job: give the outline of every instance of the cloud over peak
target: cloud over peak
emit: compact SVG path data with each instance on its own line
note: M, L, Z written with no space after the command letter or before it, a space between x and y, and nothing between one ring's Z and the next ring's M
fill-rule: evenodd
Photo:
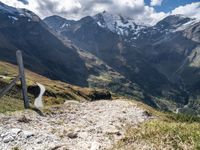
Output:
M37 14L42 18L53 15L59 15L68 19L72 19L76 20L86 16L92 16L96 14L104 11L104 10L114 14L120 14L134 19L139 22L152 25L159 21L171 13L157 12L153 6L157 6L162 4L163 0L151 0L151 5L149 6L145 4L144 0L61 0L6 0L0 0L1 1L6 4L16 7L29 9ZM185 8L182 7L184 6L176 8L174 11L172 11L173 14L180 13L185 13L181 10ZM200 17L197 12L200 12L199 10L195 13L188 10L187 14L190 15L195 16L200 18ZM186 7L191 7L195 9L198 9L198 4L190 4L193 6L188 6Z
M28 5L29 4L28 0L16 0L20 2L21 2L25 5Z
M181 14L185 16L193 18L197 18L200 19L200 2L193 2L193 3L185 5L186 6L180 6L175 9L170 13L172 14Z

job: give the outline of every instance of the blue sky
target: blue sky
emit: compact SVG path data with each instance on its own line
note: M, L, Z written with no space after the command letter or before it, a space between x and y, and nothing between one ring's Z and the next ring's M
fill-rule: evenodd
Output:
M161 6L156 6L154 7L156 11L160 12L164 12L166 13L171 11L180 6L184 6L184 5L193 3L194 2L200 2L200 0L163 0ZM150 4L151 0L144 0L146 4L150 6Z

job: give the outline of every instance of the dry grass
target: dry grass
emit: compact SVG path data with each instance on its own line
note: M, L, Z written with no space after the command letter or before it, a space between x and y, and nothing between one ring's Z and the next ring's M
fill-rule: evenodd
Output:
M17 99L7 96L6 96L0 99L0 113L3 113L7 111L11 111L22 110L23 108L23 102L21 100Z
M27 87L32 88L37 88L37 84L36 83L38 82L42 84L46 87L46 91L45 94L43 98L45 105L55 105L62 104L67 100L76 100L81 101L88 100L92 100L96 97L94 96L100 94L107 94L107 91L102 90L98 89L83 88L58 81L52 80L32 72L28 70L26 70ZM17 104L15 109L9 109L9 107L15 107L15 105L14 101L20 101L22 98L20 89L21 89L19 82L15 88L7 95L2 99L0 99L0 112L4 112L6 110L16 110L19 108ZM18 73L18 69L17 66L11 64L6 62L1 62L0 60L0 75L6 76L6 79L0 78L0 89L12 81L12 79L16 77ZM29 94L29 98L32 104L36 95L34 95L30 90ZM8 102L3 102L3 100ZM1 108L4 107L5 109Z
M168 150L176 149L181 150L191 150L200 149L200 118L196 116L192 116L180 114L167 113L158 111L146 105L139 102L133 102L136 103L138 107L142 108L155 117L155 118L142 124L137 127L128 126L127 128L127 132L124 138L117 143L112 149L113 150L127 150L148 149L159 150L163 149Z
M200 124L198 123L187 123L169 122L157 120L153 120L143 124L136 128L130 127L127 129L127 133L126 137L116 144L113 149L124 149L122 150L131 149L145 149L144 147L146 147L146 149L152 149L158 150L163 149L174 149L187 150L200 149Z

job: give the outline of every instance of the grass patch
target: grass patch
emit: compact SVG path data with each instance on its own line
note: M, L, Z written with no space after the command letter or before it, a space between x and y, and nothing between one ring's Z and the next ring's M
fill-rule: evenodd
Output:
M130 127L127 131L128 131L126 137L116 144L113 149L130 149L139 148L136 146L145 146L149 148L150 149L178 149L183 150L196 149L200 149L200 124L198 123L181 123L171 122L171 123L163 121L155 120L154 120L141 124L138 128L134 128Z
M4 113L8 111L12 111L21 110L24 108L23 105L23 101L18 99L13 98L8 96L6 96L0 99L0 113Z
M168 122L172 122L189 123L196 123L194 122L200 123L200 117L199 117L195 115L188 114L184 114L178 113L179 114L168 112L166 112L158 110L155 109L150 106L147 105L141 102L137 101L130 100L131 102L136 103L136 105L140 108L144 109L145 110L150 114L151 114L157 118L157 119Z
M167 114L166 115L166 116L170 121L184 123L200 123L200 117L188 114L179 114L169 113Z
M159 150L164 149L169 150L173 149L184 150L200 150L200 117L184 114L177 114L165 112L161 112L156 110L152 108L151 107L139 102L133 102L136 103L138 107L142 108L148 112L150 114L156 118L141 124L137 127L128 126L126 134L124 138L115 144L112 150L124 150L128 149L132 150L139 149L152 149Z
M95 89L85 88L80 87L68 84L63 82L52 80L49 79L45 77L32 72L28 70L26 70L26 78L28 90L28 95L29 99L32 104L34 103L34 99L39 95L38 91L39 89L36 83L38 82L44 85L46 88L45 95L44 93L43 99L45 106L57 105L62 104L67 100L75 100L79 101L88 100L93 100L106 98L111 95L109 95L108 91ZM20 82L18 82L17 85L4 97L0 99L0 112L11 111L20 110L22 106L19 106L18 100L20 100L20 104L22 102L21 87ZM9 63L0 61L0 75L4 77L0 77L0 90L2 89L11 82L13 78L15 78L18 74L18 67Z

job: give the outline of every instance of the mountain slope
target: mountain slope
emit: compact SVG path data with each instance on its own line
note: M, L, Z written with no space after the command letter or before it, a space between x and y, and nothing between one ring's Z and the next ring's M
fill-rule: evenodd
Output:
M22 50L25 64L26 67L31 70L51 78L53 79L57 79L78 85L86 86L88 85L86 80L88 75L87 70L84 63L80 58L76 51L71 47L65 45L56 37L52 34L42 20L31 12L21 9L11 12L14 8L7 6L1 3L1 7L0 16L0 43L1 41L0 50L1 53L0 58L2 60L7 61L15 63L15 51L18 49Z
M31 102L33 105L34 100L39 94L39 88L36 83L40 83L44 85L46 89L46 91L43 98L45 105L45 106L50 105L62 104L66 101L71 99L79 101L90 101L102 99L111 99L111 95L109 91L99 89L95 89L83 88L65 83L59 81L51 80L45 77L32 72L28 70L26 70L26 77L28 89L28 95ZM0 112L12 111L17 109L21 109L23 108L21 91L21 87L19 83L17 83L17 85L7 94L0 100ZM9 63L0 61L0 91L6 86L16 77L18 73L18 67Z
M146 103L159 108L174 110L175 107L182 107L190 102L191 99L197 99L199 92L199 64L198 54L199 48L199 24L196 20L177 15L178 16L170 16L160 21L157 25L150 27L136 24L132 19L124 17L120 15L114 15L104 12L91 17L85 17L78 21L67 20L58 16L54 16L44 19L44 22L32 12L22 9L17 9L5 5L1 2L0 17L1 21L0 26L0 40L1 44L0 48L1 54L0 59L8 62L15 63L15 51L20 48L23 52L26 67L47 77L82 86L105 88L121 95L138 97Z
M54 16L44 19L44 22L49 25L49 27L58 33L60 37L66 38L70 40L81 48L86 50L98 57L100 59L101 59L111 67L121 74L127 79L134 83L138 84L144 92L155 97L161 97L165 99L176 101L183 104L187 103L187 93L181 88L173 83L168 76L159 70L155 64L151 62L154 57L154 48L152 44L155 36L156 40L162 39L161 35L165 36L164 33L153 32L155 29L152 27L147 27L140 25L138 25L131 20L125 19L121 16L114 15L104 12L91 17L86 17L82 19L62 28L63 25L61 24L55 28L51 25L56 23L55 20L59 20L58 16ZM149 34L154 34L150 36L153 38L149 38ZM63 17L59 19L63 21ZM70 21L66 20L66 24Z
M193 61L198 61L193 58L199 58L194 56L198 50L199 44L198 37L199 37L198 33L199 31L198 29L200 25L198 21L178 15L175 16L170 16L161 21L153 27L151 27L146 35L146 37L142 35L138 40L139 42L141 38L147 39L145 44L141 46L139 45L143 51L149 58L150 62L162 73L172 82L174 83L178 82L179 85L185 84L185 88L190 88L194 82L191 79L193 78L185 78L185 70L190 70L188 73L191 72L190 77L195 77L194 71L191 70L190 69ZM147 37L151 37L148 41Z
M0 47L0 52L3 54L0 56L0 60L7 61L12 63L16 63L15 58L15 51L18 49L22 50L25 64L25 67L33 71L52 79L60 80L69 83L81 86L88 87L98 87L110 90L116 93L131 96L144 97L143 92L140 87L136 84L131 82L118 72L103 61L99 59L93 55L89 53L80 52L81 50L76 46L68 40L62 38L58 36L56 32L52 32L48 27L40 18L31 12L27 10L17 9L5 5L1 3L1 8L0 17L1 21L0 28L0 42L2 43ZM60 24L63 23L63 19L59 21L57 18L56 23ZM72 23L75 21L68 21ZM56 25L54 22L52 25Z

